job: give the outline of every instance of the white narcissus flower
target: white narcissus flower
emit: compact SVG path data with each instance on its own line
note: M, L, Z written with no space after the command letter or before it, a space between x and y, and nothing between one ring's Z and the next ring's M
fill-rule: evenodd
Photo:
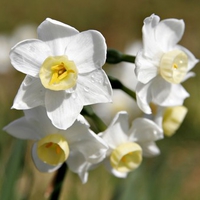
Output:
M181 83L190 77L195 75L193 74L195 73L189 72L195 65L198 61L190 51L183 47L177 44L183 36L185 25L183 20L173 19L168 19L160 21L160 18L154 14L144 20L144 24L142 29L143 35L143 49L137 54L136 59L136 70L135 70L138 81L139 81L136 87L137 101L140 108L147 114L151 114L151 109L148 103L152 102L157 105L166 107L171 106L177 106L182 105L185 98L189 96L185 89L181 86L180 82Z
M148 119L142 118L138 118L133 121L130 129L129 127L128 116L127 112L122 112L117 113L112 122L107 129L103 132L99 134L102 138L107 144L109 148L107 152L107 156L103 162L108 170L114 175L118 177L125 178L129 172L135 169L141 164L142 160L142 156L146 156L149 157L154 156L159 154L160 152L158 148L155 143L155 141L163 138L163 134L162 129L157 126L154 122Z
M181 125L188 111L188 110L185 106L181 106L165 107L158 106L151 104L152 112L152 114L150 115L146 115L146 117L154 121L157 125L163 129L164 135L170 137L170 136L174 135Z
M19 119L14 121L5 127L4 126L4 130L13 136L20 139L35 140L35 142L32 148L32 158L36 167L42 172L52 172L59 168L64 162L66 162L70 170L78 174L80 177L83 183L87 182L88 174L87 170L89 165L99 163L105 156L108 148L106 144L102 139L89 129L89 125L83 116L79 115L78 118L70 128L66 130L62 130L57 128L53 126L49 118L47 117L46 112L44 107L39 106L35 108L24 111L25 116Z
M38 39L31 39L23 41L14 46L10 53L11 64L20 72L27 74L19 89L18 93L15 98L14 103L12 108L25 110L39 106L45 106L46 110L48 116L56 127L62 129L66 129L72 125L81 111L84 105L99 103L111 102L112 89L107 76L102 69L102 65L105 63L106 57L106 45L104 37L97 31L92 30L81 32L72 27L57 21L48 18L38 26Z

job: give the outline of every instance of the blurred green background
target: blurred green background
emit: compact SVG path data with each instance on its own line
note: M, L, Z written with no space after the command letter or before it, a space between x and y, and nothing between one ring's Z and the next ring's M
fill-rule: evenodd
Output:
M145 159L140 168L134 172L130 173L127 179L119 179L112 176L102 167L90 172L89 181L83 186L77 175L70 172L66 176L60 200L70 199L75 200L178 200L200 200L200 194L200 91L199 87L200 83L200 64L198 64L194 70L196 77L188 80L183 84L191 96L185 101L185 105L189 110L185 120L181 127L173 137L162 140L157 143L161 150L161 155L155 158ZM154 13L158 15L163 19L168 18L175 18L184 19L186 26L185 33L180 43L191 51L198 58L200 58L200 2L197 0L168 0L164 1L158 0L142 0L138 1L130 0L101 0L97 1L91 0L59 0L55 1L43 0L36 0L32 1L24 0L1 0L0 7L0 34L11 36L19 25L28 24L33 24L37 27L45 18L49 17L61 21L70 25L81 31L91 29L95 29L101 32L106 39L108 47L117 49L123 52L127 45L141 38L141 30L143 23L143 19ZM0 130L0 200L18 200L27 199L34 200L36 199L41 200L45 199L45 193L51 181L54 174L43 174L37 171L33 165L30 156L30 152L31 142L21 141L13 138L4 132ZM23 115L22 111L10 110L14 98L24 75L10 68L9 72L0 75L0 127L3 127L12 121ZM0 53L3 54L4 46L0 46ZM104 65L105 70L109 65Z

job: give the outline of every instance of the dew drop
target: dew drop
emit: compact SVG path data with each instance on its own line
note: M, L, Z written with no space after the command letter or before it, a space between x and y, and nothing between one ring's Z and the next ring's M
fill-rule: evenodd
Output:
M89 87L86 86L83 88L85 92L89 92Z
M75 89L73 88L69 88L69 89L65 91L68 93L74 93Z
M95 76L93 75L91 75L91 82L94 83L95 81Z
M72 93L72 98L75 99L77 98L77 94L76 93Z

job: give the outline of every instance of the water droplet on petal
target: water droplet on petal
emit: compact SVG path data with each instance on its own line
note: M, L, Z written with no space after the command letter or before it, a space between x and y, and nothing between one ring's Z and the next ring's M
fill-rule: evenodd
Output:
M73 88L69 88L69 89L65 91L68 93L74 93L75 89Z
M86 86L83 88L85 92L89 92L89 87Z
M95 81L95 76L93 75L91 75L91 82L94 83Z
M75 99L77 98L77 94L76 93L72 93L72 98Z

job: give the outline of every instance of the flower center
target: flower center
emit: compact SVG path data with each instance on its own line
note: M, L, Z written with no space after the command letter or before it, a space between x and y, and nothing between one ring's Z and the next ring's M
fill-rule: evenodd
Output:
M183 80L187 72L188 63L188 59L187 55L183 52L179 50L174 50L166 53L162 56L160 63L160 73L163 78L167 81L171 83L178 84Z
M110 156L110 160L111 166L115 169L120 172L129 172L136 169L141 164L142 160L142 151L141 147L138 144L130 142L128 143L124 143L118 146L117 147L117 148L113 150Z
M74 62L69 60L68 60L67 56L57 56L53 57L51 56L47 58L46 59L43 63L40 70L39 76L44 87L48 89L57 91L62 90L66 90L75 86L76 84L77 79L78 75L78 71L76 66Z
M184 119L187 113L188 109L186 107L182 106L176 106L174 107L169 107L165 109L163 116L163 120L162 125L164 132L165 135L168 136L172 136L177 130L180 126Z
M66 161L69 155L69 148L68 144L66 140L62 135L58 134L51 134L49 135L48 135L37 142L37 153L39 158L45 163L52 165L57 165Z

